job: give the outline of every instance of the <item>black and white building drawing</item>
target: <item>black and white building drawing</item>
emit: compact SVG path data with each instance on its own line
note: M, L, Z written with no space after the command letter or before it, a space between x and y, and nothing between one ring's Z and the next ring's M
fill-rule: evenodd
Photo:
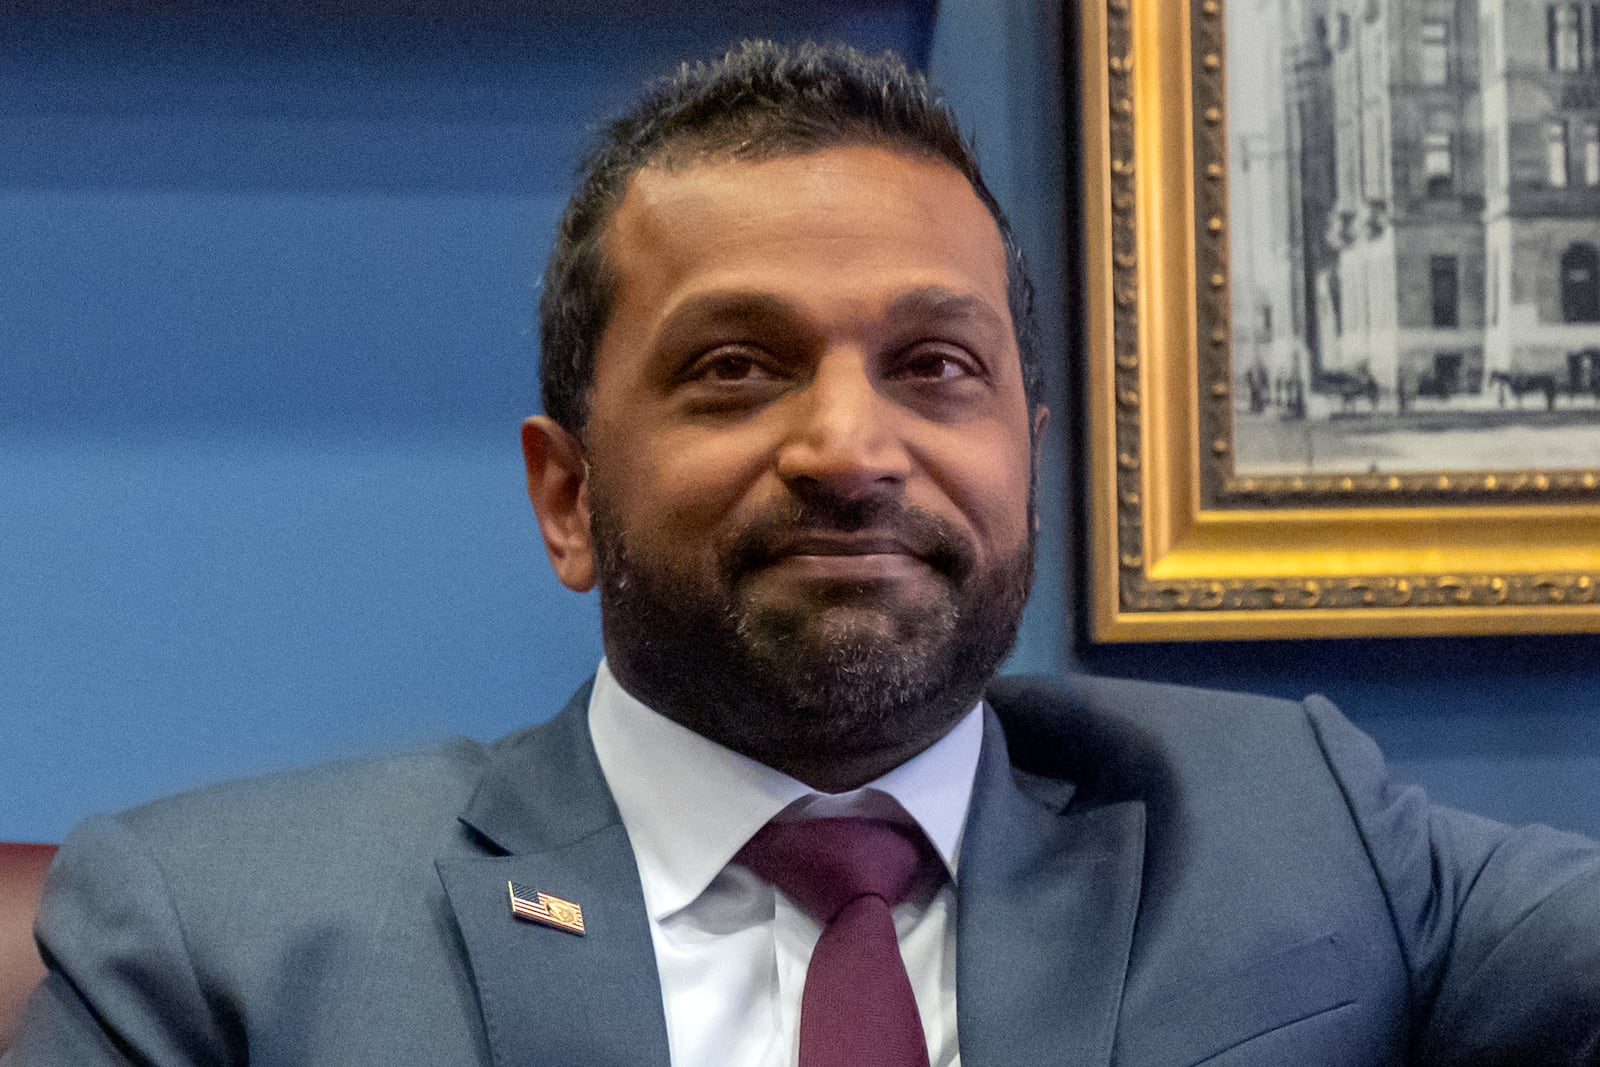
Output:
M1547 0L1228 0L1228 112L1237 470L1267 472L1600 467L1600 1Z

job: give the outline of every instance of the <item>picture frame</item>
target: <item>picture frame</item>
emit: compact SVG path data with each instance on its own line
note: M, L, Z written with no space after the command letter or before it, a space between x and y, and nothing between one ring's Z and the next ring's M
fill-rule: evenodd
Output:
M1508 290L1500 300L1523 317L1491 328L1485 297L1457 299L1461 320L1437 297L1450 281L1437 254L1422 260L1434 273L1389 278L1401 321L1387 335L1419 342L1421 354L1367 343L1360 364L1338 363L1358 346L1323 325L1321 353L1307 328L1300 343L1284 345L1302 364L1299 422L1293 392L1255 374L1257 333L1241 332L1240 287L1286 267L1298 300L1334 293L1338 273L1389 232L1393 262L1427 252L1427 218L1450 211L1465 252L1478 256L1473 206L1488 183L1486 155L1456 161L1459 188L1438 182L1437 135L1401 136L1398 101L1378 142L1404 154L1374 179L1393 186L1391 202L1361 201L1353 222L1326 204L1322 228L1305 227L1301 242L1325 260L1315 272L1302 259L1241 268L1240 259L1270 242L1239 243L1237 231L1269 192L1240 188L1251 146L1229 136L1227 3L1333 19L1333 53L1369 42L1412 40L1383 21L1441 7L1375 0L1084 0L1079 7L1084 210L1089 637L1099 642L1600 631L1600 446L1600 385L1593 401L1583 393L1590 320L1541 326ZM1240 448L1265 435L1369 449L1295 471L1288 453L1239 459ZM1494 345L1549 335L1557 355L1579 343L1570 378L1514 366ZM1490 131L1457 129L1458 147L1508 138L1516 152L1514 192L1531 184L1527 129ZM1466 70L1496 27L1461 17L1445 71ZM1584 198L1550 232L1600 231L1600 188L1578 188ZM1303 139L1281 167L1314 176L1340 160L1311 158ZM1404 317L1420 293L1433 295L1432 326L1408 328ZM1457 378L1427 377L1453 365L1425 349L1440 338L1468 355L1453 360ZM1600 32L1581 40L1584 69L1600 69ZM1271 50L1251 43L1247 68L1272 70ZM1534 267L1500 266L1525 296ZM1599 146L1567 161L1577 176L1599 154ZM1518 36L1549 44L1555 82L1555 14L1550 33ZM1385 63L1438 61L1414 52ZM1510 1L1489 9L1542 12ZM1548 420L1534 417L1548 389ZM1479 268L1480 293L1495 282ZM1413 437L1424 450L1406 458Z

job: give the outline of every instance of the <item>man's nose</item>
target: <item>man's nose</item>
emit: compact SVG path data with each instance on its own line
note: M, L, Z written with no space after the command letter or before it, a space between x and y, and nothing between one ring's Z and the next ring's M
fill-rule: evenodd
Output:
M777 456L777 473L793 486L818 488L849 499L902 489L911 463L900 433L900 411L875 382L867 362L855 353L841 352L823 357L807 387L792 397L791 420Z

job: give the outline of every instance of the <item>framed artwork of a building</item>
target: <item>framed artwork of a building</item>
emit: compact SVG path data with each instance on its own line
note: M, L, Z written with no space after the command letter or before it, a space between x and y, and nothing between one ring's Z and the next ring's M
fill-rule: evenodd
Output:
M1091 631L1097 641L1600 630L1600 2L1532 0L1081 0L1090 431Z

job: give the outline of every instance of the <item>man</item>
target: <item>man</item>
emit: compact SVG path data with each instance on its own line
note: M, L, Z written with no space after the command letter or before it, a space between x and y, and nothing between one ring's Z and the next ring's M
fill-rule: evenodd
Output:
M1030 576L1035 445L1044 423L1026 280L1006 224L949 118L896 60L753 43L713 66L685 70L612 128L562 222L542 301L545 413L523 426L530 493L556 573L574 590L600 589L606 658L594 680L551 722L487 746L470 743L211 789L84 825L61 852L38 933L51 970L9 1063L967 1064L1600 1063L1600 851L1571 835L1497 827L1388 786L1375 748L1331 708L1123 683L991 683L1013 638ZM901 855L894 882L822 908L815 897Z

